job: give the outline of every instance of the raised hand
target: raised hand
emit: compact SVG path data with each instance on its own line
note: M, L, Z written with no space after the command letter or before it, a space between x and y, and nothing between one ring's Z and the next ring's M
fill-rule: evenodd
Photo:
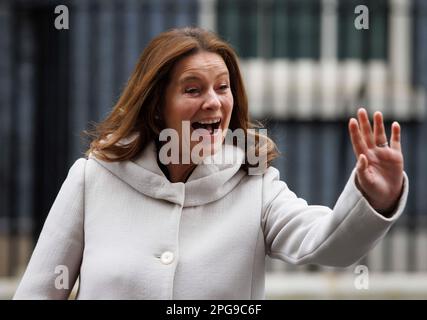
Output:
M374 113L374 120L373 133L367 112L364 108L360 108L357 113L358 119L350 118L348 126L354 152L357 158L356 181L356 185L373 208L380 213L386 216L390 214L395 208L402 192L404 179L403 172L404 163L400 140L401 129L397 122L393 122L391 130L391 135L390 144L389 146L385 132L382 114L378 111Z

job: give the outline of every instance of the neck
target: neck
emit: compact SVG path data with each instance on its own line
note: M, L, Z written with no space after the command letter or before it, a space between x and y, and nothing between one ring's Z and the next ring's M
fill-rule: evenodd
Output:
M161 147L161 143L160 141L156 141L157 153L157 161L161 169L169 180L171 183L181 182L185 183L192 172L196 166L195 164L172 164L164 165L160 162L159 155L159 151Z
M166 166L168 170L169 175L169 179L172 183L181 182L185 183L192 172L196 166L195 164L170 164Z

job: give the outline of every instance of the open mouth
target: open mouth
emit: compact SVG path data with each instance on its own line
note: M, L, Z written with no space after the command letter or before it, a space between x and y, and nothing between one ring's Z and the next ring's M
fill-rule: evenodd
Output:
M220 118L216 118L216 119L205 120L201 120L197 122L193 122L191 125L194 130L200 129L204 129L208 131L210 135L214 134L215 130L219 129L221 123L221 119Z

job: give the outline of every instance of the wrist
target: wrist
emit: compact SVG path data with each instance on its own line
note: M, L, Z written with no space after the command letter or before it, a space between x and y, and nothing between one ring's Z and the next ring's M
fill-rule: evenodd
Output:
M369 203L374 210L380 214L387 218L391 217L393 213L396 209L399 203L399 200L401 196L403 191L404 181L402 180L401 188L397 195L390 197L379 197L383 200L377 200L369 196L369 194L364 191L365 190L361 187L356 174L355 178L355 182L356 186L363 196Z

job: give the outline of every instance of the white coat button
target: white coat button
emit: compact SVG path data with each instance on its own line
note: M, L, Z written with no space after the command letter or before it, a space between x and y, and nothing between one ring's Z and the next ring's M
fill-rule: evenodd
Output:
M169 251L165 251L161 256L160 259L162 263L166 265L172 263L172 262L174 259L174 255L173 253Z

